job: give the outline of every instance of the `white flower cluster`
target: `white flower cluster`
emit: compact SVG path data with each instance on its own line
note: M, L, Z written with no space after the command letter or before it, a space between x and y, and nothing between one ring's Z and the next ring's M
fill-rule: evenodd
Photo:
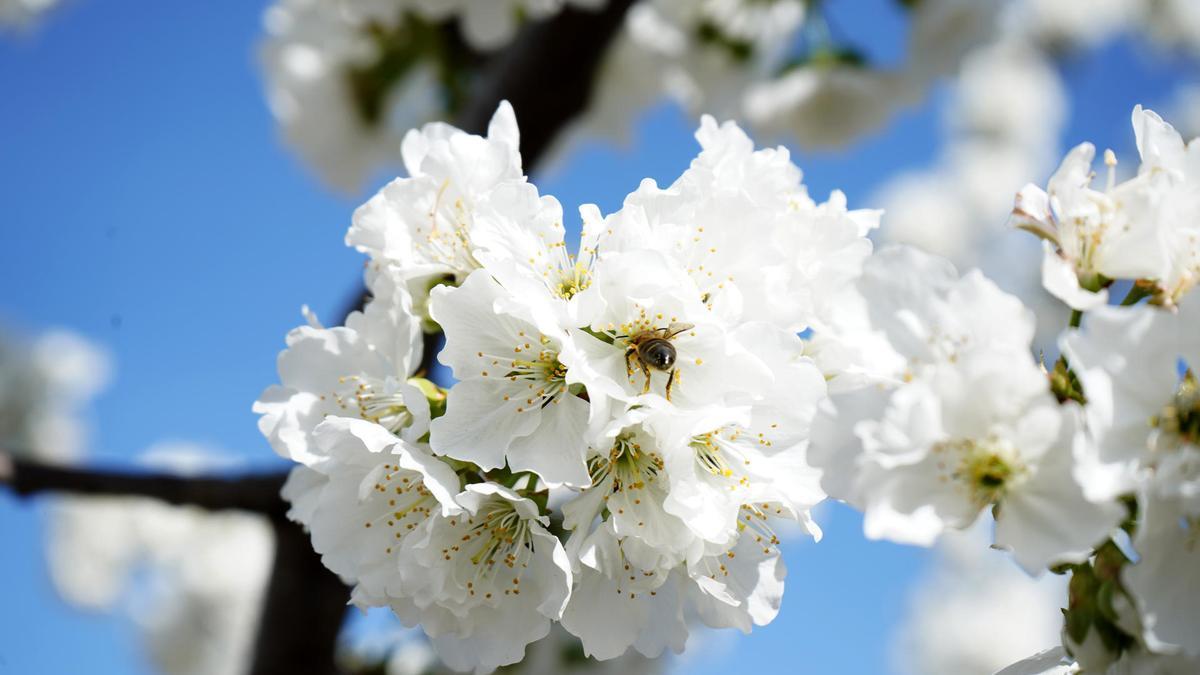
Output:
M1200 213L1200 142L1187 143L1154 113L1137 108L1132 117L1143 164L1135 178L1116 184L1110 152L1107 187L1092 188L1091 144L1072 150L1045 191L1030 185L1018 193L1013 223L1046 239L1043 285L1063 302L1062 356L1050 369L1032 358L1033 314L976 272L960 276L947 262L907 248L886 248L870 259L817 344L821 362L840 364L843 371L829 381L832 394L815 421L810 461L823 470L822 488L863 510L866 535L928 546L948 529L965 529L989 509L995 518L994 541L1030 573L1071 573L1062 651L1039 656L1011 672L1191 673L1200 665L1200 393L1194 372L1200 362L1200 294L1191 293L1200 272L1196 213ZM1120 306L1110 305L1108 293L1119 282L1129 291Z
M872 247L865 235L877 225L878 212L849 211L840 192L821 204L810 199L784 148L759 150L736 125L705 118L697 134L702 150L681 177L665 189L646 179L615 214L585 205L578 253L568 250L559 202L538 192L522 173L514 112L503 103L483 138L437 123L407 134L402 148L409 177L394 180L356 212L346 242L371 256L366 277L374 298L340 328L323 328L313 320L292 332L279 359L280 385L268 388L256 405L261 428L279 454L299 462L285 491L295 518L306 525L326 565L354 585L353 601L361 606L390 606L407 625L420 624L445 662L456 669L487 669L515 662L557 622L581 639L586 653L605 660L635 649L648 657L683 648L690 621L748 631L775 618L783 590L784 569L772 520L791 520L818 537L808 511L825 497L806 458L811 417L826 394L825 379L798 333L830 323L833 297L857 276ZM445 331L439 360L452 370L456 383L444 392L421 374L422 324Z
M1045 374L1032 355L1033 317L1021 303L975 271L960 277L950 263L909 248L888 247L870 259L857 287L861 308L848 302L832 338L848 359L863 365L862 372L834 393L818 421L811 460L825 471L821 482L828 493L864 510L866 536L928 546L946 529L967 529L986 508L995 510L997 545L1012 549L1018 562L1032 573L1060 560L1082 561L1125 513L1117 503L1091 503L1072 475L1081 411L1074 403L1058 404Z

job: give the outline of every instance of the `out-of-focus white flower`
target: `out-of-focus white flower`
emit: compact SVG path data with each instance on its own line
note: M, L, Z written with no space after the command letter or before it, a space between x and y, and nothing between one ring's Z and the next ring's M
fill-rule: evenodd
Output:
M976 253L976 215L965 195L957 190L959 176L947 171L905 173L889 181L873 198L887 216L887 228L881 234L892 241L913 245L927 252L954 260L973 257Z
M1142 636L1151 650L1168 654L1183 652L1200 664L1200 645L1195 637L1200 634L1200 569L1200 448L1193 447L1182 452L1187 454L1190 484L1188 497L1156 495L1153 485L1144 490L1138 504L1141 510L1138 530L1133 542L1139 556L1138 562L1123 569L1123 579L1138 609L1142 627ZM1183 467L1170 467L1178 471Z
M1012 206L1010 196L1032 177L1049 170L1065 119L1066 97L1061 79L1039 44L1023 31L1002 21L995 39L970 50L963 59L947 115L945 146L933 166L899 175L884 184L872 200L885 210L889 226L880 232L884 240L917 245L930 252L945 256L962 268L978 266L1003 289L1020 297L1037 314L1036 346L1040 349L1051 346L1062 326L1061 305L1043 289L1038 268L1012 264L1012 259L1028 257L1028 239L1004 227ZM945 3L951 17L970 10L951 0ZM987 3L970 3L977 12L986 9Z
M106 352L75 333L57 330L47 332L28 345L6 336L0 338L0 450L10 454L60 462L76 461L83 453L87 432L84 411L92 399L109 381L111 368L110 358Z
M418 63L397 81L371 82L370 66L381 58L381 38L404 24L404 1L359 3L348 0L278 0L263 16L267 36L260 49L270 107L290 145L330 184L343 191L359 190L374 169L399 161L399 130L428 119L440 110L432 65Z
M564 6L569 5L587 9L599 9L607 0L397 0L428 19L438 21L456 17L462 30L463 36L472 47L483 50L493 50L508 44L515 35L522 19L530 21L544 20L561 11Z
M918 245L962 265L986 264L988 240L1001 230L1011 205L1007 197L1047 165L1064 118L1065 98L1059 78L1044 56L1025 40L1003 39L972 51L964 61L948 117L949 142L934 166L928 169L900 175L883 186L874 200L884 208L890 225L881 233L890 241ZM1024 102L1019 107L1009 104L1015 98Z
M41 16L51 10L58 4L60 0L0 0L0 29L12 29L21 30L31 28Z
M1126 652L1120 659L1104 668L1083 668L1070 657L1062 647L1056 647L1039 653L1013 664L997 672L996 675L1072 675L1097 672L1106 675L1190 675L1200 668L1200 660L1183 655L1164 655L1136 649Z
M1059 609L1066 601L1066 583L1063 577L1048 575L1035 580L1014 566L1003 556L988 548L987 519L965 533L949 533L939 541L937 558L933 568L914 590L906 617L892 645L893 659L902 671L916 675L990 675L1022 656L1058 643L1062 620Z
M1054 46L1093 46L1108 40L1116 33L1132 25L1139 9L1137 0L1024 0L1014 4L1012 20L1040 40Z
M1200 84L1186 84L1181 86L1174 92L1168 116L1175 121L1175 125L1183 137L1194 138L1200 135Z
M387 660L386 671L387 675L424 675L437 662L436 655L430 646L423 641L411 640L406 642L393 652Z
M48 551L51 575L57 589L68 601L90 609L112 610L122 596L129 597L128 610L142 630L152 659L163 672L175 675L220 675L244 672L249 666L261 603L274 552L270 525L262 517L237 513L212 513L189 507L175 507L140 498L68 498L54 505ZM152 449L160 459L187 454L186 466L196 466L195 457L214 457L213 451L195 446L172 444Z
M951 128L960 134L970 134L973 139L995 141L1024 150L1035 161L1046 162L1058 141L1058 135L1066 115L1066 96L1060 79L1051 61L1033 44L1020 36L1003 36L996 41L972 51L964 60L950 117ZM997 192L1003 192L1004 186L991 186ZM1022 105L1012 105L1013 100L1020 100Z
M1188 449L1200 445L1193 419L1199 405L1194 378L1181 378L1178 369L1181 362L1193 368L1200 362L1200 333L1197 318L1200 313L1200 296L1189 296L1176 314L1150 306L1098 308L1089 312L1083 329L1064 336L1062 347L1084 387L1088 401L1086 410L1089 433L1095 438L1094 451L1084 455L1087 461L1080 466L1080 477L1092 499L1104 499L1133 492L1140 483L1142 473Z
M789 133L803 147L826 147L844 145L851 140L881 127L894 110L911 102L913 95L906 80L898 75L853 64L814 62L794 69L771 81L757 84L747 92L744 107L747 118L756 126L768 131Z
M1158 0L1143 5L1144 16L1142 17L1146 31L1153 41L1161 45L1186 49L1194 53L1200 53L1200 7L1195 3L1188 0Z
M650 0L633 5L627 14L622 32L615 38L597 77L590 110L585 115L581 125L601 134L624 137L632 121L629 110L645 108L663 98L671 99L695 114L708 113L724 117L741 115L747 90L755 83L770 79L788 56L788 51L805 19L805 3L797 0L770 0L763 2L744 0Z
M997 0L921 0L911 10L911 21L908 39L908 60L906 76L918 82L927 82L936 77L949 74L957 70L964 55L983 41L993 32L1002 3Z

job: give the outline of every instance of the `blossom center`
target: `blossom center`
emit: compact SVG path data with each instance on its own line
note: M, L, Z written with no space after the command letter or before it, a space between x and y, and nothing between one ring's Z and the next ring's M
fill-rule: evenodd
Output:
M429 219L428 227L422 224L417 225L413 238L413 246L429 260L442 264L453 270L471 270L480 268L481 264L476 260L472 252L474 247L470 235L470 225L471 217L460 196L450 203L446 194L451 185L450 179L445 179L439 188L433 205L427 215Z
M559 352L551 347L551 339L543 335L534 338L521 331L517 335L518 343L513 347L512 355L499 356L480 352L476 355L484 362L480 374L484 377L501 377L509 381L520 393L511 392L503 396L503 401L517 400L520 404L515 411L519 413L539 409L556 402L561 395L569 390L566 380L568 367L559 360Z
M359 418L381 425L395 435L413 423L414 419L402 395L392 384L354 375L339 378L339 384L352 386L349 391L333 392L334 402L342 409L348 411L357 411Z
M702 469L713 476L723 478L731 478L740 473L738 483L744 485L749 482L742 470L751 464L751 456L745 446L749 444L763 450L770 449L774 443L763 433L758 433L736 426L728 426L693 437L690 445L695 452L697 462Z
M554 291L560 298L568 300L590 287L591 283L591 271L581 262L568 260L569 265L559 269L557 281L553 286Z
M443 550L444 558L449 561L458 559L459 564L469 564L474 570L473 575L477 580L491 576L502 567L519 571L527 567L534 550L532 529L528 521L516 509L515 505L506 499L494 498L485 503L474 516L466 520L467 531L461 538L461 544L451 546ZM519 576L512 580L512 588L505 588L504 595L519 594ZM468 589L474 589L474 582L468 584Z
M1161 414L1151 419L1151 425L1160 431L1189 444L1200 445L1200 385L1192 372L1188 371L1180 383L1172 402L1164 408Z
M664 469L664 462L657 453L644 451L634 434L630 432L624 432L616 438L608 454L594 457L589 462L589 472L593 480L593 484L597 484L606 477L611 476L613 480L612 492L644 489L655 482L659 475Z
M979 509L991 504L998 504L1022 470L1013 450L993 438L982 441L974 439L955 439L935 444L931 450L938 458L937 466L942 473L938 478L942 481L952 480L966 489L969 498Z
M391 554L399 540L422 523L432 514L435 498L425 486L421 475L417 472L401 469L397 464L385 464L378 469L375 483L371 488L374 502L383 510L374 518L364 522L364 528L387 527L394 533L387 546L384 554Z

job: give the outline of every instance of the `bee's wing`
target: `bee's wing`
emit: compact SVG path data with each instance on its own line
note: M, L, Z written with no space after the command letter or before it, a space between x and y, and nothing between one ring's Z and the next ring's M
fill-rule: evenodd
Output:
M663 337L669 339L679 334L694 328L694 324L688 323L676 322L671 324L665 329L665 333Z

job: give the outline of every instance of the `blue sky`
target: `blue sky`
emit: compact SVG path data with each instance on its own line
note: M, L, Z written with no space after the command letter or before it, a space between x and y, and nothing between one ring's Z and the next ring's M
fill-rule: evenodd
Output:
M267 467L277 462L258 433L249 405L275 377L274 358L305 303L329 319L344 305L361 269L361 257L342 244L352 208L363 199L328 192L283 146L264 103L255 54L263 3L151 3L128 0L73 0L31 35L0 38L0 325L32 334L53 327L70 328L105 346L115 356L116 379L95 405L91 456L102 462L124 462L157 441L179 439L211 444ZM749 637L718 641L702 661L687 661L687 672L743 671L886 673L889 631L902 614L907 588L929 558L926 551L864 541L858 515L837 506L828 511L824 542L788 544L789 589L779 620ZM66 608L53 594L42 559L42 508L0 494L0 595L0 672L147 673L136 635L128 624ZM642 116L629 149L586 141L538 184L572 212L583 201L614 209L645 175L667 184L695 154L691 120L665 105ZM1146 54L1139 45L1123 41L1063 65L1074 107L1063 147L1087 139L1125 151L1133 145L1127 119L1133 104L1163 105L1175 83L1189 76L1184 63ZM938 89L921 105L900 115L886 130L840 153L795 152L814 196L840 187L858 207L886 177L902 169L925 165L937 154L944 90ZM888 0L871 0L850 19L846 2L832 3L839 31L885 63L900 57L902 19Z

